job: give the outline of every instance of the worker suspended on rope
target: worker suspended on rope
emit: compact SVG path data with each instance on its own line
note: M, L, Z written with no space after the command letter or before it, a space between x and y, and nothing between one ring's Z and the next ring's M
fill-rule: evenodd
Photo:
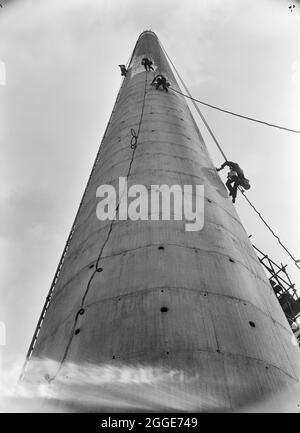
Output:
M150 71L150 70L154 71L154 68L152 66L153 62L147 58L143 58L141 63L145 68L146 71Z
M127 70L125 66L126 65L119 65L119 66L121 70L121 76L126 76L127 72Z
M156 85L156 89L158 89L161 85L165 91L168 92L168 88L170 85L170 84L163 75L159 74L160 75L155 76L151 83L151 85Z
M225 166L229 166L230 170L227 176L227 180L226 185L229 191L229 194L232 198L232 202L235 203L236 196L237 194L237 190L239 186L243 187L246 190L250 189L250 187L249 180L245 178L243 171L238 164L231 161L225 161L221 166L220 168L217 168L217 172L218 171L222 170Z

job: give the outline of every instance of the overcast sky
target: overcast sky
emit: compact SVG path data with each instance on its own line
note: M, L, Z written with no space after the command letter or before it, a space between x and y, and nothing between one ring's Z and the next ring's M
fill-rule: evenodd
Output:
M0 178L1 222L0 229L1 259L0 320L6 324L6 346L0 347L3 367L24 358L71 226L121 82L118 64L126 63L141 32L147 28L155 31L194 96L225 108L300 130L300 2L284 0L79 0L3 0L0 12ZM252 186L249 197L296 257L300 259L299 234L300 135L277 130L228 116L203 107L203 112L229 159L239 162ZM277 261L287 263L291 276L300 288L300 273L243 198L238 196L236 208L248 233L253 235L252 242ZM215 165L219 166L223 160L200 120L196 119ZM292 4L296 6L292 12L287 7Z

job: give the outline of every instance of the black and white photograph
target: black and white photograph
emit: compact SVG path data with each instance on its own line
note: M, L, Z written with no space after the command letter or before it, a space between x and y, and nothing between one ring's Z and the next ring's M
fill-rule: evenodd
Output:
M203 414L300 413L300 0L0 0L0 414L98 414L97 430L117 429L172 428L199 431Z

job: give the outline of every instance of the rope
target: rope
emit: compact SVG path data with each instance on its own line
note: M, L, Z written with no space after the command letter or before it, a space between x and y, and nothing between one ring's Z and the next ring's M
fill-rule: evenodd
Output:
M132 137L130 141L130 146L133 150L134 149L136 148L141 127L144 111L146 96L147 90L146 92L147 86L147 69L146 71L145 86L144 88L143 101L140 120L138 126L138 128L137 133L134 128L131 128L131 133Z
M132 127L131 129L131 133L132 137L130 142L130 146L133 150L136 147L137 143L138 136L137 136L136 132Z
M51 379L51 381L56 378L60 370L68 355L70 347L74 337L74 333L77 325L78 317L81 311L84 311L85 301L89 291L91 283L95 276L97 272L102 272L102 268L99 265L104 249L108 242L115 222L115 218L111 222L106 238L99 252L95 267L95 270L88 281L87 286L82 298L80 306L78 312L75 317L74 323L71 331L71 335L65 350L61 361L57 371ZM141 127L146 97L147 77L147 70L146 72L145 83L141 115L139 123L138 132L139 133ZM131 157L128 169L127 176L127 180L129 178L134 157L136 148L135 144ZM120 202L119 198L115 211L118 212Z
M287 253L291 258L299 270L300 268L298 264L298 260L296 260L290 252L281 241L278 235L276 235L272 229L262 216L261 214L255 207L251 202L243 190L239 187L239 189L247 201L253 209L258 215L259 217L268 229L277 240L282 247Z
M23 379L29 359L30 359L34 349L37 339L39 333L46 315L47 311L49 307L52 296L64 261L66 256L67 251L76 228L77 219L85 196L92 177L92 175L98 163L102 147L100 145L90 174L86 185L77 211L74 220L67 240L52 282L44 304L36 327L31 341L29 347L21 372L18 383ZM116 99L113 109L104 133L101 144L102 144L107 134L115 109L117 102L118 102L121 90L124 84L124 81L122 81Z
M198 101L193 98L190 93L176 68L160 41L159 42L162 49L165 54L173 67L180 81L185 89L187 93L189 98L192 100L193 104L208 130L216 144L220 152L227 162L226 156L221 147L221 146L214 135L211 129L208 125L204 117L198 107L195 101L202 103L201 101ZM296 260L291 253L281 241L278 235L277 236L269 225L262 216L261 214L255 207L248 198L244 191L239 186L239 189L243 195L250 205L258 215L262 221L272 234L277 240L281 246L287 253L292 259L297 268L300 269L298 264L299 260ZM292 130L287 129L288 128L278 127L281 129L286 129L290 131L299 133L300 131ZM171 89L184 96L188 96L180 92L172 88ZM276 125L268 124L269 126L273 126L277 127ZM214 106L210 106L213 108L218 108ZM220 109L220 111L226 111L221 109ZM262 122L258 121L261 123L265 123L267 122ZM249 118L253 121L254 119ZM209 104L204 104L207 105Z
M178 77L185 89L188 95L185 94L171 87L169 88L177 93L181 94L181 95L190 99L194 102L197 102L201 104L222 112L251 121L262 124L272 127L290 132L296 133L300 133L300 130L297 130L281 126L267 122L256 119L249 116L242 115L228 110L226 110L216 106L197 99L193 98L180 76L176 68L160 41L159 42L161 47L168 59L172 65ZM201 117L205 124L206 124L201 113ZM221 152L224 157L222 150ZM194 104L194 105L196 109L196 105ZM220 146L216 143L218 147ZM200 109L199 112L200 114Z
M202 113L192 97L188 89L180 75L172 61L168 55L166 51L160 41L159 42L163 51L168 59L172 65L181 83L185 89L189 96L195 108L202 120L209 132L214 141L218 148L226 162L227 158L221 147L219 143L208 124ZM180 93L182 92L177 92Z
M171 87L170 88L170 89L177 93L181 94L181 95L201 104L209 107L222 112L251 121L269 126L275 128L295 133L300 133L300 131L281 126L267 122L243 115L227 110L221 108L211 104L205 102L194 98L189 95L187 95Z
M68 238L64 249L56 272L39 319L24 363L22 369L18 382L19 383L24 377L27 365L30 359L46 314L61 270L69 245L76 227L76 222L88 187L92 176L99 159L101 148L100 146L91 172L78 209ZM102 255L103 250L110 236L113 222L112 222L107 238L100 251L96 264L96 269L89 280L79 310L76 315L71 335L73 335L76 326L78 315L82 310L84 305L84 301L90 286L90 284L96 272L98 272L98 265ZM140 131L143 117L146 96L147 78L147 70L146 72L145 85L144 89L143 102L137 135L132 127L131 131L136 140L133 150L132 156L128 171L127 178L129 177L136 147L138 135ZM105 131L102 141L103 142L108 130L120 93L124 83L123 81L120 87L113 110ZM67 346L60 366L58 370L59 371L64 360L66 359L72 339L72 336ZM56 374L51 380L55 379L58 372ZM119 203L116 209L118 209Z

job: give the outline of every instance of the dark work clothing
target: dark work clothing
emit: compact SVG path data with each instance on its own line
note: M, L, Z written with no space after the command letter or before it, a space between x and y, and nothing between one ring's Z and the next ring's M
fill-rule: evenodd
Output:
M157 89L161 86L164 87L162 88L168 92L168 88L169 84L166 79L163 75L157 75L153 80L151 84L156 85L156 89Z
M228 166L231 170L236 171L237 174L239 178L245 178L244 173L243 171L238 164L231 161L226 161L221 165L220 169L222 169L226 166Z
M240 167L237 163L230 161L225 161L217 171L221 170L222 169L226 166L228 166L231 170L228 174L228 179L226 183L226 185L229 191L229 194L232 198L233 203L234 203L236 198L237 192L239 186L243 186L245 189L249 189L250 187L249 181L245 178L243 170Z
M166 92L168 92L168 88L165 84L159 83L156 84L156 89L157 91L160 86L161 84L163 88Z
M161 85L165 91L166 90L168 93L168 89L167 82L165 78L166 77L163 77L159 78L156 82L156 89L158 89Z
M164 77L160 74L156 76L155 76L152 81L151 84L151 85L156 84L156 81L162 77Z
M233 177L228 179L226 183L226 185L228 189L230 194L229 194L232 198L232 199L234 203L237 194L237 190L239 185L240 185L240 181L238 177L236 176Z
M147 58L143 58L142 61L142 65L144 65L146 71L149 70L149 71L151 70L155 71L154 70L152 66L153 62Z

